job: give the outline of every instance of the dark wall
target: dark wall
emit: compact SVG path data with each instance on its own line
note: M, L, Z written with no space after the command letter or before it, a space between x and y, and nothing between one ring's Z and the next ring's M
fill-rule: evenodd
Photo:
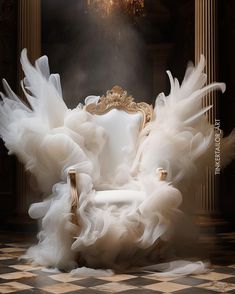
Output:
M154 44L173 44L173 50L166 67L172 70L173 74L181 80L188 60L194 60L194 0L146 0L146 17L139 19L132 24L130 33L124 38L132 36L134 41L131 47L125 42L121 42L124 51L114 43L110 46L105 42L101 32L101 27L95 29L98 34L94 34L95 19L89 22L86 13L82 12L84 1L70 0L66 1L58 0L56 11L53 0L42 0L43 6L43 52L49 55L52 70L61 73L66 95L76 99L71 105L76 104L77 98L81 99L92 92L101 94L103 90L99 84L107 77L104 87L106 90L111 83L119 74L120 66L114 73L106 71L105 75L99 70L107 66L106 57L98 62L98 66L94 66L94 58L88 59L94 54L95 58L106 46L107 54L111 53L116 50L116 58L122 58L121 53L133 49L128 56L133 55L134 60L124 59L128 65L128 82L123 84L138 98L146 97L153 94L151 88L151 63L146 46ZM219 68L219 80L227 82L227 90L221 99L221 125L227 135L235 125L235 95L234 76L235 60L234 56L235 48L235 0L219 1ZM17 55L17 0L0 0L0 78L6 78L14 90L16 89ZM0 141L0 218L13 213L15 208L16 198L15 158L7 156L7 151ZM235 181L235 164L231 164L222 175L220 197L223 216L227 220L235 222L235 215L234 210L235 204L234 189L233 185ZM90 49L88 56L84 50L85 46L79 53L77 51L83 41ZM78 92L79 86L83 86L90 85L86 90ZM112 57L109 56L110 66L118 63L118 59L112 63ZM85 34L83 32L85 23L90 34ZM69 74L71 67L75 69L73 73ZM134 50L138 44L138 55ZM129 74L132 70L136 74L132 76ZM117 82L123 83L122 76ZM77 5L77 10L73 10L73 5ZM100 81L97 77L97 72L100 73ZM115 38L114 37L106 36L106 39ZM78 70L79 76L74 75ZM169 88L167 83L164 90ZM120 26L120 30L125 28ZM166 75L163 70L162 75Z
M221 114L221 127L227 135L235 126L235 55L235 13L234 15L235 7L235 1L231 0L225 0L227 1L220 0L219 3L218 17L219 21L219 80L220 80L226 83L226 92L221 97L220 104ZM222 174L220 194L221 207L224 217L235 225L235 185L235 162L233 162Z
M173 55L169 57L162 71L162 75L166 75L165 71L170 68L176 76L182 77L188 61L194 59L194 0L180 0L176 1L170 0L145 0L145 16L133 19L119 14L113 15L109 18L102 18L90 13L86 8L86 1L68 0L57 0L56 8L53 0L42 0L42 50L49 58L52 71L60 73L64 92L64 98L69 106L73 107L82 99L91 94L103 94L115 84L122 86L138 100L152 101L160 91L168 89L168 85L157 93L153 91L152 72L154 67L150 47L156 45L167 44L174 45Z
M172 13L172 17L174 21L172 28L175 32L174 33L174 37L175 49L172 55L172 57L169 61L169 69L172 71L173 75L177 77L180 81L183 79L187 65L190 60L194 62L195 56L195 40L194 36L195 32L195 0L188 0L186 1L170 1L170 6L173 11Z
M149 60L146 51L146 44L141 34L138 33L138 27L135 23L130 25L129 19L119 13L110 18L103 18L89 13L86 9L86 1L68 0L69 1L58 0L56 12L54 1L50 0L42 0L42 50L44 54L48 55L52 71L61 73L61 75L64 97L68 105L72 107L76 106L80 100L91 94L98 95L103 94L117 84L126 89L138 98L149 96L151 91L151 73L149 69Z
M16 58L17 54L17 0L0 0L0 78L6 78L14 90L16 88L17 68ZM2 141L0 141L0 219L12 214L14 211L16 206L15 179L15 158L12 156L9 157ZM2 86L1 84L0 89L2 92Z

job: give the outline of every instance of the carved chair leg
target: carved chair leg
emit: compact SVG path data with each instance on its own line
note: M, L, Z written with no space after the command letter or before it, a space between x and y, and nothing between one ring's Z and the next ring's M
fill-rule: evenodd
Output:
M73 224L78 225L79 225L77 213L78 201L79 200L77 187L76 170L72 169L67 173L69 174L71 189L71 210L72 218L71 220Z

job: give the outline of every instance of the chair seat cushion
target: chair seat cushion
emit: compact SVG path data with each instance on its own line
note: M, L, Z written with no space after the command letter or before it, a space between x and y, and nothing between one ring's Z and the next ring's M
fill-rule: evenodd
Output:
M104 191L96 191L94 201L96 205L106 205L104 204L123 205L133 203L135 202L140 203L146 198L145 196L145 192L141 191L129 190L106 190Z

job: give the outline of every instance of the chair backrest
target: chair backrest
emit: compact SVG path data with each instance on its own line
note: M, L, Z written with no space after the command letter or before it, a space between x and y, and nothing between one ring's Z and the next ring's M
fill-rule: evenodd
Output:
M86 111L94 115L94 118L97 124L101 126L105 129L107 137L107 142L100 156L101 176L103 181L111 182L113 180L113 176L117 174L117 169L124 165L131 166L135 156L137 145L138 136L140 131L146 124L152 120L152 116L153 110L152 106L144 102L136 103L133 97L127 94L127 92L120 87L116 86L106 92L106 96L102 96L96 103L91 103L86 105Z

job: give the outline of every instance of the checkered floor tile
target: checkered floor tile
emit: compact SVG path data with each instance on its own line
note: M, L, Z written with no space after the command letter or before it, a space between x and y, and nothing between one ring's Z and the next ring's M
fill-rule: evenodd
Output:
M117 274L111 277L80 277L72 276L67 273L54 273L42 271L40 266L29 265L19 261L18 257L22 255L30 243L23 241L18 238L13 242L3 242L4 238L0 238L0 266L0 293L20 293L24 294L31 293L59 294L68 293L88 293L86 294L117 293L130 294L134 293L147 294L156 293L192 294L221 293L235 293L235 261L228 265L216 265L212 266L212 271L206 274L202 275L174 278L160 278L153 272L148 271ZM228 234L224 237L228 238Z

